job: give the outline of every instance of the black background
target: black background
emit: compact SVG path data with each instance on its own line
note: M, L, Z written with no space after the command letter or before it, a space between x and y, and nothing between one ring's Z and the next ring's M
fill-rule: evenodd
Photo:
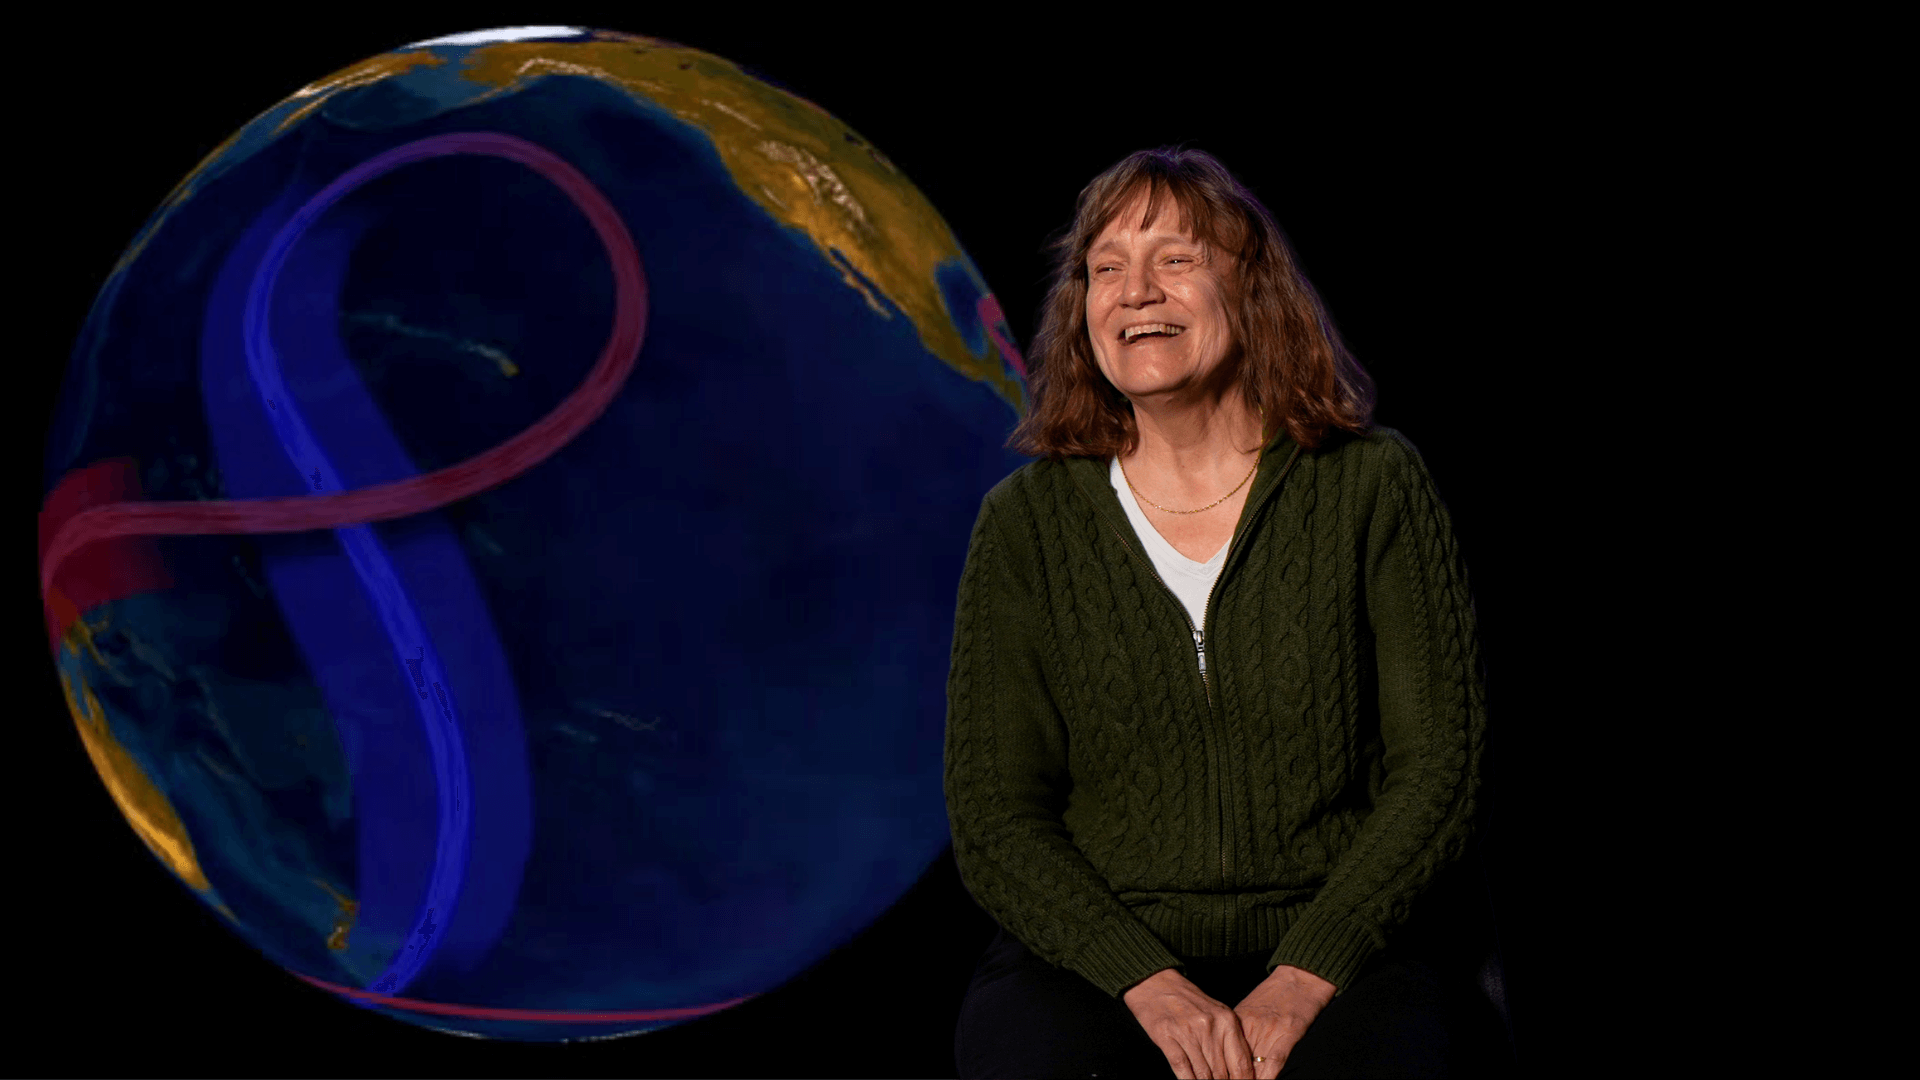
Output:
M1501 785L1494 880L1520 1055L1531 1073L1586 1059L1581 992L1612 960L1602 946L1629 905L1616 891L1635 872L1596 847L1594 820L1622 729L1608 722L1620 675L1613 622L1625 556L1600 541L1614 527L1597 505L1631 466L1599 467L1603 448L1630 445L1645 432L1612 387L1622 299L1602 285L1641 224L1619 199L1652 153L1607 77L1594 74L1573 35L1535 31L1517 48L1504 27L1453 21L1336 31L1276 24L1256 30L1171 9L1143 19L1082 12L1076 24L1030 27L1019 16L924 13L893 26L839 17L766 23L741 11L647 14L645 6L503 10L476 4L453 18L395 16L335 24L120 21L29 36L34 93L16 101L36 136L35 201L15 205L47 239L27 253L35 347L16 361L29 375L22 434L39 440L67 354L109 269L168 192L229 134L300 87L363 58L420 39L490 26L559 21L664 37L750 66L827 109L885 152L944 214L1028 344L1045 279L1040 245L1069 219L1079 187L1131 150L1185 141L1217 155L1272 208L1380 394L1377 420L1405 432L1422 451L1452 512L1477 597ZM729 1012L642 1037L558 1047L486 1043L427 1032L348 1006L278 970L228 933L141 845L102 788L71 725L49 660L36 659L21 673L8 873L15 975L32 993L23 1035L57 1048L52 1073L331 1075L952 1076L952 1027L967 978L993 930L944 854L919 886L869 932L790 984Z

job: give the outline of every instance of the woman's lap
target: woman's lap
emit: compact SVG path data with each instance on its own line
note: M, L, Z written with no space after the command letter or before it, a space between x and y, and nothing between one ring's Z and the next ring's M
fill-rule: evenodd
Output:
M1169 1078L1174 1075L1161 1050L1147 1037L1123 1001L1108 997L1077 973L1045 963L1001 929L983 957L963 1004L955 1042L956 1063L962 1078L1125 1077ZM1471 1003L1449 993L1431 966L1418 958L1388 953L1375 960L1322 1012L1290 1056L1282 1077L1413 1076L1479 1075L1492 1048ZM1265 954L1231 960L1189 961L1186 975L1205 992L1232 1008L1267 976Z
M1001 929L982 958L962 1006L954 1050L960 1077L1007 1078L1148 1076L1171 1075L1164 1058L1122 1002L1108 997L1079 974L1045 963Z

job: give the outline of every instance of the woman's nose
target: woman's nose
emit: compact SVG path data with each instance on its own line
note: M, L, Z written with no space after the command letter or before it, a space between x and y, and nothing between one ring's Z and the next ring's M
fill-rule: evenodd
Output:
M1124 292L1126 298L1131 302L1149 299L1158 291L1158 287L1151 274L1146 267L1134 266L1126 270L1127 277Z

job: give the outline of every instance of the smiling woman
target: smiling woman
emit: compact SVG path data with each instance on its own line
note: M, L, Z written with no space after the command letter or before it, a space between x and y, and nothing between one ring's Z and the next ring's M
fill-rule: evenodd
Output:
M1053 242L1054 280L1041 316L1034 353L1058 360L1033 372L1035 408L1015 431L1013 446L1029 454L1103 456L1137 450L1141 420L1135 407L1137 394L1176 403L1225 396L1229 389L1256 412L1268 411L1296 442L1311 449L1335 428L1359 435L1369 427L1373 398L1372 380L1351 356L1272 216L1217 160L1199 151L1154 151L1131 155L1088 185L1079 196L1074 223ZM1157 320L1179 328L1179 363L1157 356L1148 367L1185 376L1180 385L1116 382L1113 346L1128 345L1125 330Z
M1160 150L1130 155L1082 191L1072 227L1054 244L1055 272L1034 351L1033 408L1009 444L1040 459L1009 476L983 499L962 579L949 686L945 784L958 866L971 895L1002 927L970 986L955 1039L960 1076L1252 1076L1485 1074L1494 1016L1401 931L1472 834L1486 721L1472 602L1445 506L1411 442L1371 423L1372 383L1346 350L1269 213L1218 161L1200 151Z

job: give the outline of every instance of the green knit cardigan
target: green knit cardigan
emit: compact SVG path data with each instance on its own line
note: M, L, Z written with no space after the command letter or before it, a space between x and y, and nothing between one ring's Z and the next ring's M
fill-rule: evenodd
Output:
M1156 571L1109 481L1106 462L1084 457L1032 461L984 496L962 576L948 687L945 792L961 879L983 910L1042 959L1080 974L1112 997L1186 957L1225 957L1271 950L1268 967L1295 965L1343 988L1384 944L1439 869L1460 855L1470 832L1486 720L1474 612L1448 514L1416 449L1395 430L1377 427L1365 437L1339 436L1310 453L1282 434L1265 451L1200 630Z

